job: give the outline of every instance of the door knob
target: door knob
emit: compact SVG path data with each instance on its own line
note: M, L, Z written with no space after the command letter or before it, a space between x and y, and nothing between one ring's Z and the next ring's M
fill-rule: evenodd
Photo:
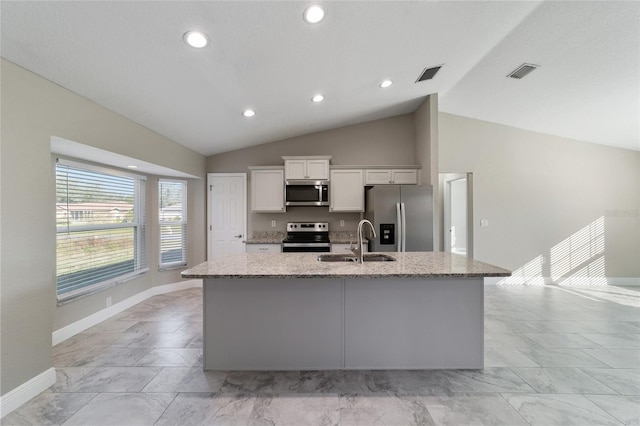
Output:
M236 235L235 238L241 238L242 236L242 234L238 234L240 235Z

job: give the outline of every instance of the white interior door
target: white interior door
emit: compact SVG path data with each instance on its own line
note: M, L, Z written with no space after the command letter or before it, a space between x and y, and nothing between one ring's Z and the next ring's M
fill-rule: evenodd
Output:
M246 238L246 173L208 173L208 230L207 259L217 256L234 253L242 253L246 250L243 242Z
M443 188L443 192L444 200L443 205L444 233L443 237L444 247L444 251L462 255L473 258L473 215L472 176L471 172L466 174L441 174L441 181Z

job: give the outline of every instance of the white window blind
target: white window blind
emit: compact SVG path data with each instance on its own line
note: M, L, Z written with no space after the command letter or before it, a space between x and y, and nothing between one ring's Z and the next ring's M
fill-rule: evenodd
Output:
M70 299L125 281L147 270L145 242L145 177L59 159L56 165L56 215L57 235L56 258L56 293L59 301Z
M160 244L160 254L159 265L160 269L164 269L185 266L187 262L186 250L187 216L187 181L178 180L160 179L158 187L158 196L159 200L158 209Z

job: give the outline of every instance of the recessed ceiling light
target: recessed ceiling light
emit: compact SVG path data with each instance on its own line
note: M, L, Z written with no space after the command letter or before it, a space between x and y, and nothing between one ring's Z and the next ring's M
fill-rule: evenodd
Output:
M135 165L128 165L127 168L133 169L137 169L139 167Z
M197 48L201 48L205 47L208 43L209 39L205 33L198 31L189 31L183 34L183 40L190 46Z
M390 80L385 80L381 82L380 85L381 88L386 88L392 85L394 83Z
M316 23L322 20L324 16L324 10L320 6L316 5L312 5L305 9L303 16L305 21L309 23Z
M255 111L250 109L248 109L243 112L243 116L248 117L253 117L255 115Z
M320 94L317 94L311 98L312 102L316 102L314 103L320 102L324 100L324 96Z

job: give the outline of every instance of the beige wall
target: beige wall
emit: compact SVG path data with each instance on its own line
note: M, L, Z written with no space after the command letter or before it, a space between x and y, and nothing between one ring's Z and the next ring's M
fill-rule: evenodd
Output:
M547 135L444 113L439 113L440 139L440 172L473 172L474 186L474 224L475 255L477 259L516 270L533 261L529 266L533 270L540 269L544 277L550 276L552 265L557 266L557 256L551 254L552 248L566 247L570 237L589 225L603 218L605 243L604 264L607 277L640 277L640 158L640 152L609 147ZM489 227L479 227L480 218L489 220ZM544 257L544 263L536 265L538 256ZM590 261L576 263L585 266L598 257L594 256ZM581 268L571 267L574 272Z
M422 166L422 170L420 184L433 186L433 207L434 211L433 220L433 247L436 248L440 247L440 215L436 213L440 208L440 199L439 186L437 183L439 179L439 156L438 152L439 138L438 115L438 93L429 95L414 113L414 121L416 136L415 152L416 152L417 163Z
M284 165L281 156L308 155L332 155L331 165L418 165L415 153L415 134L413 113L334 129L220 154L208 157L207 168L209 173L248 172L248 192L250 192L250 177L248 166L261 166ZM315 208L293 207L288 208L286 213L252 213L248 204L248 234L257 231L285 231L286 221L310 221L329 220L331 231L354 231L360 217L360 213L328 213L328 208L324 207ZM277 227L272 229L270 225L271 220L277 220ZM339 227L339 220L345 220L345 228Z
M283 165L282 156L309 155L332 155L331 165L366 165L377 164L406 165L417 164L414 153L415 141L415 131L413 125L413 113L319 132L219 154L208 157L207 168L209 173L238 172L246 172L248 166Z
M1 60L1 202L2 206L1 227L1 372L0 391L3 395L51 367L51 347L52 331L104 308L106 296L111 296L116 303L152 286L179 281L179 271L157 272L157 249L153 249L150 258L151 271L140 278L60 307L55 305L55 190L50 141L52 135L111 151L204 178L207 163L204 157L180 145L7 61ZM193 265L203 260L205 251L204 222L204 180L189 180L189 263ZM148 204L156 200L154 177L148 177ZM149 236L152 248L157 242L157 231L150 225ZM153 209L149 209L148 223L153 224Z
M415 112L414 116L416 139L415 147L417 162L422 165L421 184L435 186L438 181L439 168L438 157L438 141L439 137L438 122L438 93L429 95Z

